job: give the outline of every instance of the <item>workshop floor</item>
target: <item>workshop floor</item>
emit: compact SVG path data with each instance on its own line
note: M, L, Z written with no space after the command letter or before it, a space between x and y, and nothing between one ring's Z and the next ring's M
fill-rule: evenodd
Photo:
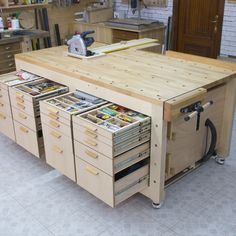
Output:
M218 165L212 160L167 189L166 194L166 200L164 205L159 211L152 208L150 200L139 194L133 197L115 209L109 207L45 164L5 137L0 134L0 236L48 236L52 235L71 236L99 235L104 236L136 236L140 235L145 236L207 236L211 235L218 236L236 236L236 189L235 185L236 175L236 120L235 118L231 155L224 166Z

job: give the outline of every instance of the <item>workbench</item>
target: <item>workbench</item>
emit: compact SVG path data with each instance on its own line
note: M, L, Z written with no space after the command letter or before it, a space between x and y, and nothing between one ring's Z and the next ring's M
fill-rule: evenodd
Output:
M137 47L111 53L99 58L90 60L81 60L76 58L68 57L66 53L67 47L63 46L26 53L16 55L16 67L68 86L71 91L77 89L144 114L151 118L150 170L149 185L140 192L152 200L155 207L159 207L165 198L165 185L190 170L196 168L204 155L206 134L205 122L208 118L215 124L218 136L216 147L217 154L223 158L229 156L235 102L235 96L236 76L235 71L228 69L198 62L160 55L142 50L149 45ZM193 116L188 122L184 119L189 113L181 112L181 108L186 108L197 102L203 104L210 102L214 104L202 112L198 130L196 130L197 117Z

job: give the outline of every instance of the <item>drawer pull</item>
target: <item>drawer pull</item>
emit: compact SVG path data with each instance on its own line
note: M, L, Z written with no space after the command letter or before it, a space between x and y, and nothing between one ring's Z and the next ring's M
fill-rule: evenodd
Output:
M47 109L50 115L51 114L58 115L59 113L59 111L50 107L47 108Z
M98 175L100 173L97 171L93 168L89 166L86 166L86 171L94 175Z
M21 126L20 129L22 132L27 133L30 131L24 127Z
M53 146L52 150L55 152L58 152L56 153L62 154L63 152L63 150L56 146Z
M97 142L89 139L84 142L87 143L89 145L93 146L97 146L98 145Z
M7 55L7 58L12 58L13 55Z
M11 67L15 64L13 63L9 63L8 66Z
M54 131L52 131L51 130L50 135L58 139L62 138L61 137L61 135Z
M15 97L16 95L16 98L21 98L21 100L24 96L24 95L20 93L16 93Z
M58 128L60 127L60 124L52 120L50 120L49 123L51 126Z
M6 118L7 117L2 114L0 114L0 118L5 120Z
M85 153L89 156L95 159L99 158L98 157L98 154L94 153L89 150L85 150Z
M18 116L23 119L27 119L27 116L21 113L18 113Z
M25 106L22 104L18 102L17 103L17 107L19 107L21 109L25 110Z
M87 125L86 124L85 128L90 131L95 132L97 131L97 128Z
M16 101L21 102L19 103L24 103L24 99L19 97L16 97Z
M2 103L0 103L0 106L3 107L5 105Z
M93 131L87 130L86 129L85 134L93 138L97 138L97 134L92 132Z
M53 119L58 120L59 118L56 114L50 113L49 112L48 116Z
M5 50L9 50L11 47L7 46L6 48L5 46Z

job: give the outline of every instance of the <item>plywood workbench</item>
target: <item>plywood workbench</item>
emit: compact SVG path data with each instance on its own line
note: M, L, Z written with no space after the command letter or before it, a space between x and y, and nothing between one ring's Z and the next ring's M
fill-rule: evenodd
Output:
M180 108L199 100L206 102L210 99L219 101L205 116L213 116L220 117L216 121L220 137L217 146L217 153L223 157L228 156L230 144L235 97L235 87L236 75L234 71L229 68L224 68L199 62L189 61L172 57L160 55L142 50L144 46L111 53L103 57L90 60L81 60L66 56L67 47L63 46L22 54L16 55L16 63L17 69L22 69L36 74L69 86L70 90L78 89L145 114L151 117L152 121L150 170L150 186L141 192L148 197L155 203L160 204L164 199L164 190L165 180L177 173L173 172L173 168L167 171L168 159L171 156L184 155L187 163L190 159L188 166L194 166L195 162L201 158L200 154L203 151L195 150L205 137L205 127L202 120L200 132L196 133L195 126L196 120L193 120L189 123L183 121L184 115L180 113ZM191 158L191 146L187 145L194 145L193 151L197 153L195 158ZM177 149L175 145L176 141L179 144ZM197 141L194 139L195 133ZM175 140L173 137L175 133Z

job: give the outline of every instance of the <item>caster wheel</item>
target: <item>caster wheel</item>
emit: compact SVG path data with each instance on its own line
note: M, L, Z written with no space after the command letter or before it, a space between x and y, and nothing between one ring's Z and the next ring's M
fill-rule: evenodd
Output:
M225 159L221 157L217 156L215 158L216 163L220 165L224 165L225 163Z
M160 209L162 207L163 203L164 202L158 203L154 203L153 201L152 206L154 209Z

